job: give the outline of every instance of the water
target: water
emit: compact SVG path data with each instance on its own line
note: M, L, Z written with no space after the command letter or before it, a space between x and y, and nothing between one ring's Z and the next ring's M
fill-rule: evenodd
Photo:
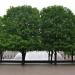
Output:
M48 52L46 51L29 51L31 52L27 52L26 55L25 60L48 60ZM14 60L22 60L22 55L19 51L16 56L15 55ZM60 54L62 53L58 53L57 51L57 60L63 60L65 58ZM54 53L53 56L52 60L54 60Z

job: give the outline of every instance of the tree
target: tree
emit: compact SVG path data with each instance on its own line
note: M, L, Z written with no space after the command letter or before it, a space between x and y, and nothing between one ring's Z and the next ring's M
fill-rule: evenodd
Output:
M25 54L26 53L26 51L36 50L36 49L38 50L38 48L41 48L39 47L40 45L39 44L42 43L40 42L40 29L39 28L40 25L39 25L39 21L40 21L40 15L39 15L39 11L36 8L32 8L31 6L18 6L18 7L10 7L10 9L8 9L7 14L4 16L4 20L3 20L6 26L5 27L6 27L6 32L9 33L9 34L11 37L10 40L12 40L9 45L10 45L10 47L9 48L11 49L11 46L13 47L13 49L19 50L20 52L22 52L22 55L23 53ZM12 45L10 45L11 43ZM23 59L23 60L25 60ZM24 57L24 56L23 56Z
M74 16L72 12L68 8L61 6L49 6L51 7L44 8L42 9L40 15L41 13L41 27L42 31L41 29L42 34L43 40L42 39L45 49L49 51L52 51L52 54L54 49L54 51L56 50L60 51L58 50L63 50L63 51L72 49L73 46L74 48L75 36L75 27Z
M3 52L4 50L5 52L7 44L6 41L7 43L6 37L7 39L7 33L6 35L4 27L5 25L3 23L2 19L4 18L0 17L0 59L2 62Z

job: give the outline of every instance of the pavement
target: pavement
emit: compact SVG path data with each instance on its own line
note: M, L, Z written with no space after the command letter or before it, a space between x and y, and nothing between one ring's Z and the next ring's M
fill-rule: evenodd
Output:
M73 64L74 65L70 64L64 64L66 65L62 64L63 65L59 64L55 65L47 64L26 64L23 66L20 64L0 64L0 75L75 75L75 65Z

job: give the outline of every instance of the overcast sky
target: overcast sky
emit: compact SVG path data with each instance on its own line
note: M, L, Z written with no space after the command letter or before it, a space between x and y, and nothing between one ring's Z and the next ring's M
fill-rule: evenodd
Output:
M11 6L17 6L21 5L19 6L24 5L31 5L33 7L37 7L39 10L43 8L44 7L55 5L62 5L69 8L69 10L70 8L75 15L75 0L0 0L0 16L4 15L5 14L6 14L7 9Z

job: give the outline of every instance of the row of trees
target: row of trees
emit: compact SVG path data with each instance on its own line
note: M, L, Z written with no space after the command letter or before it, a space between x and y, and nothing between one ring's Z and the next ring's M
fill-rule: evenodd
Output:
M40 50L44 50L49 51L50 54L50 50L53 54L53 51L57 51L61 50L65 51L72 50L72 52L75 48L75 17L73 13L72 14L71 10L65 7L61 6L50 6L46 8L43 8L40 12L37 8L33 8L30 6L19 6L17 7L9 7L11 8L7 10L7 14L2 17L0 17L0 52L2 55L2 52L6 50L10 50L14 51L14 50L22 52L22 57L23 61L25 59L24 57L26 53L26 51Z

